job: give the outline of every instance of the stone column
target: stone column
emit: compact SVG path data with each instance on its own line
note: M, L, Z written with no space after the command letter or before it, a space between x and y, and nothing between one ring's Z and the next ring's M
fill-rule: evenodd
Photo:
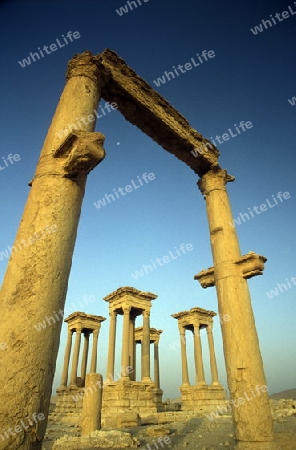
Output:
M77 371L78 367L79 355L81 339L81 334L82 330L80 329L76 329L75 345L74 348L72 360L72 365L70 383L70 388L75 389L77 388Z
M228 313L230 320L221 323L228 383L231 399L234 403L232 408L237 442L237 449L242 450L254 449L259 450L264 449L273 450L277 447L274 441L273 423L268 395L266 391L266 382L251 303L247 280L243 276L238 263L241 255L226 187L226 183L235 179L215 165L201 179L198 184L206 200L206 204L214 266L214 272L220 318ZM252 400L241 402L246 399L246 395ZM251 391L256 394L251 396Z
M89 346L89 334L88 332L84 332L84 344L82 358L81 372L82 386L86 385L85 384L85 379L87 367L88 352Z
M67 386L68 379L69 365L71 351L72 341L72 334L73 334L72 330L68 330L66 347L65 351L64 360L63 370L61 380L61 385L58 390L64 390Z
M12 435L4 442L0 442L0 449L12 448L16 450L40 450L45 432L53 379L55 370L62 320L58 320L39 331L34 326L48 317L53 317L55 311L63 313L70 270L87 175L104 157L102 146L104 138L100 133L91 133L95 128L95 121L80 121L79 127L82 131L75 131L71 137L69 127L80 119L87 117L97 108L101 89L101 80L95 58L88 51L74 57L69 63L66 84L49 129L32 182L28 198L12 250L11 255L0 293L1 313L0 342L7 343L6 350L1 352L0 379L0 386L5 386L5 401L0 403L0 431L19 424L25 418L42 412L46 419L23 431ZM35 386L32 391L32 379Z
M103 384L103 380L102 375L95 373L90 373L86 375L85 391L86 393L83 399L83 404L81 426L81 436L88 435L92 432L101 429L101 418L102 402Z
M150 312L144 309L143 314L143 331L142 352L142 381L146 381L151 382L150 373Z
M182 385L189 385L188 365L187 362L186 343L186 332L184 327L179 327L180 336L181 352L182 373Z
M114 311L110 311L109 314L110 318L109 335L108 357L107 364L107 372L106 376L107 380L112 381L114 380L114 375L115 353L116 331L116 325L117 313Z
M133 368L133 372L132 370L129 374L130 379L133 380L134 380L134 348L135 344L134 341L135 337L134 333L135 327L135 317L131 315L130 320L129 340L129 366Z
M154 378L155 388L160 389L160 381L159 362L159 342L158 340L154 342Z
M214 346L213 334L212 329L212 325L210 325L206 327L207 334L209 347L210 361L211 372L212 380L212 385L220 385L219 381L218 380L218 373L216 360Z
M134 345L134 354L133 365L134 363L133 368L134 368L133 375L133 380L136 381L137 379L137 373L136 369L137 361L137 343L135 340Z
M131 307L127 306L126 305L123 309L124 315L123 322L122 353L122 374L121 379L124 380L129 380L129 376L127 372L127 368L129 365L129 346L130 342L129 338L130 324L130 315Z
M99 329L97 329L93 331L93 343L91 359L90 373L96 373L97 365L97 353L98 341Z
M205 380L203 363L202 352L202 348L200 338L200 331L199 324L193 324L194 328L193 330L194 340L194 355L195 359L196 375L196 385L200 386L205 385L206 385Z

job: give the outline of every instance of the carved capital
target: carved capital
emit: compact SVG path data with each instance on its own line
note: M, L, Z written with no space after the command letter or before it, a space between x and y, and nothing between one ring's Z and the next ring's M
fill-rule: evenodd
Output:
M77 54L69 61L66 76L67 81L72 77L83 76L92 79L95 83L99 83L101 79L101 72L98 66L97 62L97 58L93 56L91 52L87 51L80 54Z
M227 182L231 182L235 180L234 176L229 175L226 170L222 170L218 164L212 165L210 170L203 175L197 183L198 186L201 192L204 197L208 194L213 190L226 190L226 186Z
M259 255L254 252L249 252L248 254L244 255L237 261L235 263L239 268L242 274L243 278L248 279L254 276L263 274L264 266L264 264L267 260L267 258L261 255Z
M203 270L196 275L194 277L195 280L199 281L200 285L204 288L206 288L211 287L215 285L214 271L214 267L210 267L210 268Z

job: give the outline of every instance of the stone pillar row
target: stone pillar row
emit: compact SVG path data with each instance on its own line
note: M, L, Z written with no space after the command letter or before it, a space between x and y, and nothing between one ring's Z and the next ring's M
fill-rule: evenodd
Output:
M196 320L192 325L192 329L194 341L194 355L196 374L196 386L206 386L202 354L202 349L200 337L200 325ZM182 385L190 385L189 380L187 359L186 338L186 327L189 329L188 325L185 327L179 324L179 328L181 349L182 378ZM216 360L214 348L214 344L212 332L212 324L208 325L205 325L207 332L209 348L210 358L210 362L212 381L212 385L220 385L218 378L218 373Z

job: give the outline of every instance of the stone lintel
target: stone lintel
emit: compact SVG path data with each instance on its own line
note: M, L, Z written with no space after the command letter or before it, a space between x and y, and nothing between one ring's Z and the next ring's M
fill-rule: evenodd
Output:
M238 268L243 278L248 279L253 277L257 275L262 275L264 268L264 264L267 260L267 258L254 252L249 252L248 254L244 255L238 260L233 263L238 267ZM215 286L215 279L214 266L203 270L193 277L195 280L199 281L200 285L204 288Z
M102 299L109 302L109 310L115 311L119 314L123 314L123 307L131 307L131 315L136 316L142 314L143 311L150 311L151 305L151 301L157 298L157 295L149 292L144 292L128 286L126 286L118 289L109 294Z
M106 320L106 318L101 316L87 314L83 312L72 312L65 320L64 318L64 322L68 323L68 329L73 330L73 331L77 329L87 330L91 330L92 331L100 328L102 322Z
M97 63L103 75L102 97L109 102L116 102L118 109L128 121L135 125L160 145L166 150L188 165L194 172L201 176L209 170L210 166L217 163L219 154L218 150L212 143L191 127L188 121L159 94L132 69L113 51L107 49L97 56Z
M160 336L160 335L163 331L164 330L159 330L155 328L150 328L150 343L159 342ZM143 340L143 327L138 327L136 328L135 329L135 342L137 343L141 343Z
M184 311L177 313L171 315L172 317L177 319L179 327L182 327L192 331L194 331L193 325L197 323L199 324L199 328L202 328L211 325L213 321L213 317L217 315L215 312L198 307L194 307L189 310Z

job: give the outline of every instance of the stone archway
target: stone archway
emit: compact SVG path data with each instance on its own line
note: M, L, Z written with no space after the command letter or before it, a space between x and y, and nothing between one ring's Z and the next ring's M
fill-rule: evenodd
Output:
M218 150L189 125L186 119L132 70L113 52L108 49L95 57L89 51L75 56L68 64L67 81L45 140L21 222L1 290L1 306L2 320L0 332L0 342L6 342L7 346L1 354L0 382L6 396L0 407L0 449L10 448L26 450L39 450L44 436L61 329L61 320L39 333L32 327L54 311L63 311L87 174L104 159L103 134L94 131L95 121L81 121L81 130L71 129L65 139L63 131L79 117L88 117L96 110L101 97L108 101L115 101L124 116L168 151L185 163L200 177L199 186L206 201L214 266L199 277L203 286L216 286L220 315L228 314L231 320L222 324L222 331L229 389L231 396L238 449L275 450L272 421L263 367L246 278L262 273L265 258L255 254L241 256L225 185L234 179L218 166ZM245 394L257 387L261 395L253 395L252 401L244 401ZM20 242L25 243L21 253L16 250ZM40 239L40 230L47 230ZM248 334L248 341L243 340Z

